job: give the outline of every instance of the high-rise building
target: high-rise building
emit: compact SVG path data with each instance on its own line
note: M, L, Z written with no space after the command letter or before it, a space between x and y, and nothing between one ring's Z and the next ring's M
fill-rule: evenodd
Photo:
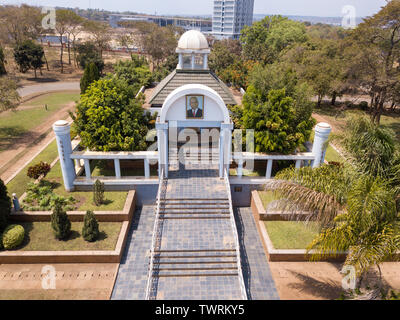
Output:
M230 38L234 39L238 39L242 30L244 26L253 24L253 18L254 0L214 0L213 23L213 34L217 39Z

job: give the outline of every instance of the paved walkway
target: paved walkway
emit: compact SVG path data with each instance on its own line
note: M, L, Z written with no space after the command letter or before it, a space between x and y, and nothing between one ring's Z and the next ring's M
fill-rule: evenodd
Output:
M131 226L126 247L119 269L117 278L114 287L112 295L112 299L123 300L144 300L145 298L148 274L149 259L155 215L154 206L143 206L142 208L138 208L135 213L134 220Z
M241 250L241 256L243 275L249 301L250 300L277 300L279 297L270 268L256 226L251 209L252 208L234 208L234 212Z
M34 85L24 86L18 89L17 91L21 97L22 98L29 96L45 93L61 91L80 91L80 86L79 81L59 81L61 82L56 82L36 84Z

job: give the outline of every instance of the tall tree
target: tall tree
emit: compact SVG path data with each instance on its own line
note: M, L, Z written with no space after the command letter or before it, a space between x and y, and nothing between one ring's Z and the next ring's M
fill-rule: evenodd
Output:
M64 71L64 61L63 63L64 47L65 43L64 42L64 38L66 35L69 27L70 15L70 10L64 9L60 9L56 11L56 23L55 28L60 44L60 59L61 73L65 72Z
M306 29L304 24L299 22L293 21L281 16L267 16L262 20L255 23L251 26L246 26L242 31L240 39L243 45L243 54L247 59L266 63L275 62L282 51L289 46L295 43L304 43L307 39Z
M81 94L84 94L91 83L92 83L100 78L100 74L98 69L95 63L91 62L85 67L84 73L80 81Z
M109 47L109 42L111 41L110 28L109 24L101 22L89 20L87 20L84 24L84 26L85 30L91 34L93 43L95 44L100 53L100 57L102 58L103 52L105 50Z
M43 59L44 51L41 45L35 43L31 40L26 40L14 47L14 56L15 60L19 67L21 72L25 73L31 68L34 70L35 78L37 78L37 68L41 73L41 68L44 63Z
M83 25L84 23L84 19L71 10L68 10L68 13L65 18L67 22L67 27L66 32L67 38L68 60L69 65L71 65L71 43L72 43L74 58L74 62L76 66L76 49L75 51L76 40L77 36L82 32Z
M393 90L400 83L400 68L398 67L400 60L400 1L391 1L376 14L367 19L354 30L350 39L346 54L349 64L349 79L354 86L371 96L370 110L371 118L375 123L379 124L382 113L386 104L390 101Z
M6 62L4 52L1 46L0 47L0 76L2 76L6 74L7 74L7 72L5 66Z
M15 108L19 103L20 97L17 91L17 83L13 80L7 76L0 76L0 112L6 110Z

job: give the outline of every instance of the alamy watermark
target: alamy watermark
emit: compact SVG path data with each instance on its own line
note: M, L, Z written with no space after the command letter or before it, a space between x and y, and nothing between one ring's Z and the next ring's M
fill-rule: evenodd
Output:
M53 7L42 7L42 9L41 13L45 15L42 19L42 27L44 30L55 29L56 25L56 9Z
M342 280L342 288L345 290L354 290L356 287L356 280L357 282L356 272L355 268L352 266L346 265L342 268L341 272L344 276Z
M42 289L47 290L52 290L56 289L56 270L54 266L48 265L44 265L46 266L43 266L41 271L42 277L41 286L42 284Z

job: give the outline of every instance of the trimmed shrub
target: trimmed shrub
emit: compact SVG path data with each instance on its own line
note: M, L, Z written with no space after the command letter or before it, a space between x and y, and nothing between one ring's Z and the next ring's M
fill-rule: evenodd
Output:
M2 180L0 178L0 232L5 229L8 223L8 219L11 212L11 200L9 196L8 195L7 188Z
M84 224L82 229L82 233L83 237L86 241L91 242L96 241L99 235L99 225L97 220L93 212L91 211L87 211L84 218Z
M104 185L101 181L97 179L95 182L94 187L93 201L96 206L99 206L104 203L104 192L105 190Z
M55 237L60 240L66 239L69 235L71 230L71 223L66 212L60 203L56 203L51 216L51 225L54 231Z
M2 244L4 248L4 249L8 250L13 249L19 246L23 241L25 236L25 232L24 228L20 225L9 225L4 231L2 235Z
M35 180L42 176L44 177L48 174L51 169L50 164L41 161L41 162L35 165L28 168L27 176Z

